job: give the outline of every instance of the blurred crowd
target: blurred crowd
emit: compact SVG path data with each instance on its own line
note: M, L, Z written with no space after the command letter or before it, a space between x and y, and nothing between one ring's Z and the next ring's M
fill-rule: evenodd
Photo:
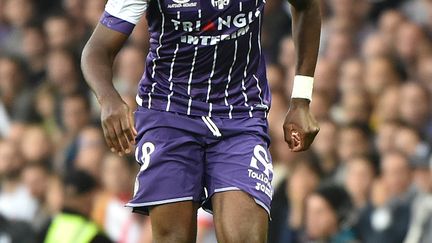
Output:
M308 242L432 243L432 172L431 167L432 115L432 0L322 0L323 26L319 61L316 69L312 111L320 123L321 130L309 152L292 154L284 141L282 126L289 104L296 57L291 32L291 19L288 2L284 0L267 0L262 38L267 64L267 74L273 97L269 120L272 141L271 149L275 170L274 183L275 189L269 233L269 243ZM137 168L133 157L120 157L108 151L100 127L98 103L83 80L79 65L81 50L103 12L106 0L0 0L0 242L38 242L53 216L66 208L89 203L75 209L97 224L114 243L151 242L151 224L147 217L132 214L123 205L131 197ZM146 20L143 18L118 56L114 69L114 84L125 101L134 109L137 85L144 69L144 62L149 46ZM215 241L211 215L199 211L198 243ZM96 187L90 194L91 184L65 179L70 171L78 171L94 179ZM81 192L78 202L70 189Z

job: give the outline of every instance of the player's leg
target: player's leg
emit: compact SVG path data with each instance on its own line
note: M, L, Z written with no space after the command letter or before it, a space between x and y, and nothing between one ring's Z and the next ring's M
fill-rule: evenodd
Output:
M269 140L267 132L267 123L265 119L256 118L236 119L221 119L213 118L214 122L223 136L210 140L206 150L205 182L211 201L211 206L207 200L203 207L213 210L215 224L218 241L224 243L238 242L257 243L266 242L270 206L273 189L271 183L273 176L273 168L271 158L268 150Z
M152 227L153 241L157 243L169 243L173 242L180 243L192 243L196 241L197 221L197 209L199 208L199 204L191 201L184 201L186 202L181 202L161 205L150 208L150 215Z
M214 221L218 242L223 243L265 243L267 238L268 218L268 214L265 209L258 205L251 196L242 191L227 191L223 192L215 193L212 198L213 211L214 215Z
M127 206L132 207L134 212L150 215L153 237L156 243L175 242L195 242L196 234L196 222L197 208L203 197L203 186L204 154L203 145L196 134L186 128L195 129L194 121L187 117L165 112L156 111L139 108L135 113L135 120L138 132L135 156L140 166L135 185L134 196Z
M273 168L271 158L268 150L269 140L267 133L267 122L263 119L256 118L250 119L213 119L223 136L209 143L206 152L205 182L211 201L211 206L207 200L203 207L213 210L216 230L218 241L224 243L238 242L259 243L266 242L269 212L273 190L271 183L273 176Z

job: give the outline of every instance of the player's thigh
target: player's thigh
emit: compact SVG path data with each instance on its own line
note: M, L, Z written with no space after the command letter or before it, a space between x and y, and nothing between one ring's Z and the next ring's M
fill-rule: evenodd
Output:
M226 243L237 242L259 243L266 242L269 212L273 190L271 183L273 176L273 170L271 158L268 149L268 142L265 136L259 133L249 132L244 132L231 136L227 136L217 143L209 147L206 151L206 185L211 201L211 208L209 208L208 202L203 206L213 210L218 242Z
M205 185L209 196L203 206L205 209L212 210L212 204L209 203L213 196L222 192L233 191L242 191L257 205L269 214L273 190L271 182L273 178L273 169L271 157L268 148L268 142L265 138L259 134L249 133L244 133L234 136L224 138L216 144L209 147L206 150Z
M153 239L155 243L167 243L172 242L185 243L196 242L197 216L197 210L199 207L199 203L190 201L181 202L159 205L150 207L149 213L151 220Z
M132 207L134 212L148 214L150 207L167 204L188 201L200 202L203 198L203 190L204 150L201 143L195 135L179 126L178 123L191 127L194 124L187 117L183 117L167 112L162 112L142 109L135 112L136 122L138 130L137 143L135 154L136 159L140 165L135 184L134 196L126 206ZM172 122L177 120L177 124Z
M212 198L212 202L214 217L214 221L218 242L223 243L261 243L266 242L268 223L268 213L263 207L259 206L249 194L239 190L237 191L230 191L215 193Z

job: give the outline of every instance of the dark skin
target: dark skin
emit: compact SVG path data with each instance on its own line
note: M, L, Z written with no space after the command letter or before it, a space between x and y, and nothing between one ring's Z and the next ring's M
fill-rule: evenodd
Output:
M319 2L315 0L291 0L293 21L293 37L297 55L296 72L297 75L314 76L318 54L321 24ZM319 131L319 125L309 110L309 105L310 101L306 99L296 99L291 99L290 107L285 119L283 127L285 140L288 144L289 148L294 152L306 151L309 148Z
M112 152L117 152L120 156L132 152L132 148L135 143L135 137L137 133L134 127L132 113L131 111L115 89L112 82L113 75L112 70L113 63L116 56L126 41L128 36L118 32L111 30L100 24L98 24L83 51L82 56L82 63L81 67L87 82L95 94L101 106L101 120L106 142Z
M101 106L101 119L106 141L112 152L122 155L132 152L136 134L131 111L114 88L112 81L113 76L112 67L115 57L127 39L126 35L109 29L99 24L95 29L82 54L82 69L87 82L94 92ZM247 193L240 191L217 192L212 198L212 203L214 211L214 220L218 241L223 243L240 242L257 243L266 242L268 218L267 212L260 206ZM297 53L296 75L313 76L315 69L318 53L321 23L319 0L289 0L292 6L293 22L293 35ZM154 238L156 242L194 242L196 237L196 211L199 205L190 201L155 206L150 211ZM284 123L284 135L289 147L294 152L303 151L309 148L319 130L318 124L309 110L309 99L291 99L290 107Z

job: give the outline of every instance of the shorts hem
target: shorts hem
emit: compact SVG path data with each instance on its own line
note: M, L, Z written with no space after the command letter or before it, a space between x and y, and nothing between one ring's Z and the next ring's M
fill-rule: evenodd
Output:
M210 204L208 204L211 198L215 193L231 191L242 191L246 193L252 197L257 205L262 207L267 213L269 217L270 221L271 219L270 208L263 202L251 194L246 191L241 189L237 187L222 187L224 188L219 188L215 189L213 193L207 197L205 201L202 204L202 206L203 210L209 213L213 214L212 208L207 206Z
M260 200L259 200L254 197L253 197L256 204L264 208L268 214L270 218L270 209L264 204L266 203L264 203Z
M225 187L223 188L219 188L214 190L214 193L220 192L231 191L242 190L237 187Z
M128 203L124 206L132 208L133 213L134 212L143 214L148 215L150 206L154 206L172 203L187 201L193 201L193 197L191 196L187 197L184 197L174 198L162 200L154 201L139 203Z

